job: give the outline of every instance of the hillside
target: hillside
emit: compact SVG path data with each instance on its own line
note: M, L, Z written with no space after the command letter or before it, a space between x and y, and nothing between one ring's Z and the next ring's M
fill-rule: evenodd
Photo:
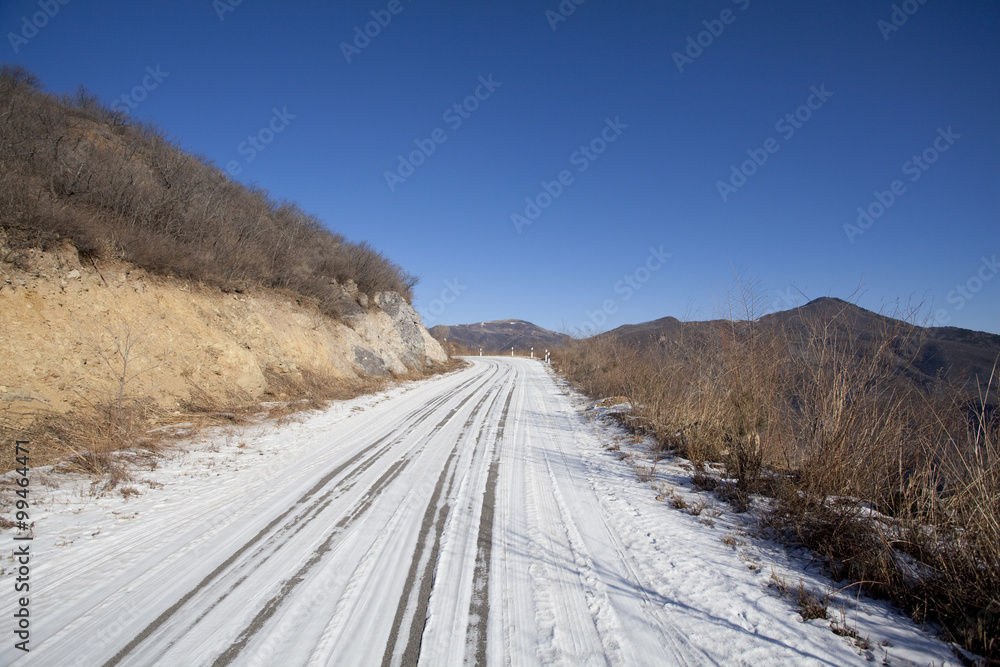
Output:
M448 341L465 347L473 351L483 348L484 353L493 354L510 351L513 346L516 351L523 352L533 347L537 350L551 349L568 341L569 336L548 330L526 321L514 319L469 324L451 325L437 325L430 329L431 335L439 341Z
M184 152L153 126L135 123L82 92L71 98L48 95L27 71L5 66L0 73L0 436L34 439L33 461L37 464L66 453L109 451L133 445L154 425L199 419L197 415L251 413L276 402L309 405L375 388L392 377L416 377L445 368L449 359L409 304L415 279L365 243L350 243L289 203L272 201L263 190L237 184L206 160ZM5 448L0 466L8 470L14 456Z
M823 297L796 308L762 316L758 321L763 330L777 332L800 344L806 341L817 325L827 326L856 342L871 343L887 330L901 332L906 344L897 351L901 363L911 363L906 374L923 386L940 377L946 381L972 386L977 376L983 383L990 375L994 364L1000 356L1000 335L951 327L921 327L875 313L840 299ZM730 326L725 320L683 322L671 316L652 321L619 327L602 335L621 339L634 344L656 343L660 345L675 344L698 346L710 344L718 336L719 328Z
M6 234L5 264L23 264L23 253L30 249L48 250L68 238L88 263L90 259L120 259L158 275L180 277L236 292L250 286L285 289L318 300L324 311L335 316L350 306L341 289L349 280L366 296L391 290L410 300L415 279L365 243L353 243L326 229L320 220L300 210L296 204L271 198L263 188L242 186L205 158L185 151L157 127L136 121L104 105L82 88L74 95L58 97L44 92L37 78L22 68L4 66L0 74L0 227Z
M356 304L338 321L323 315L316 304L264 289L229 294L180 280L155 276L125 263L84 264L68 242L57 251L31 254L34 270L28 273L0 273L0 374L4 379L0 401L44 404L60 411L70 409L87 390L114 390L121 359L114 359L116 345L131 344L133 389L169 409L195 403L200 394L247 402L268 394L280 398L282 387L302 384L308 376L356 379L365 376L403 375L446 360L439 347L420 325L418 315L395 292L380 293L366 310ZM101 359L105 354L114 369ZM355 300L364 295L354 290Z

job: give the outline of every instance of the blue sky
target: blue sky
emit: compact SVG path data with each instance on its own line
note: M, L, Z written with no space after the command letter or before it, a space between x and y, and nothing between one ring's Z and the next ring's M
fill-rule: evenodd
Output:
M306 2L0 0L3 62L24 64L56 93L84 85L108 104L129 105L132 116L157 123L187 150L206 156L238 180L295 202L353 240L366 240L420 278L414 303L429 325L521 317L553 330L586 331L669 316L701 320L718 315L738 271L757 281L766 307L782 309L821 296L856 297L865 308L892 310L897 302L923 303L923 315L945 324L1000 333L1000 82L1000 6L993 0L807 3L718 0L676 3L585 0L445 2L436 0Z

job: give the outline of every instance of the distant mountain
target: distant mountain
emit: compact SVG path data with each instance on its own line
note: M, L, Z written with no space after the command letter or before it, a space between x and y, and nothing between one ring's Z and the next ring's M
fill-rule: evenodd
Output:
M706 328L712 325L708 322L683 322L672 316L642 323L624 325L600 335L625 339L631 342L654 342L666 337L673 337L681 334L686 330L694 328Z
M906 333L908 344L896 351L901 360L913 358L913 363L907 372L917 383L924 384L939 376L974 388L977 376L981 385L988 379L1000 354L1000 335L951 327L919 327L865 309L837 298L823 297L796 308L762 316L757 323L767 329L781 331L792 340L804 341L818 325L826 326L856 342L864 343L874 341L880 332L887 329ZM622 326L601 335L617 337L634 344L689 345L697 349L701 346L712 345L720 327L731 325L723 320L684 322L670 316L648 322Z
M526 321L514 319L448 326L439 324L428 330L435 339L464 346L475 352L482 346L484 353L497 353L507 351L513 346L518 352L533 347L538 351L551 349L568 341L569 336L548 330Z

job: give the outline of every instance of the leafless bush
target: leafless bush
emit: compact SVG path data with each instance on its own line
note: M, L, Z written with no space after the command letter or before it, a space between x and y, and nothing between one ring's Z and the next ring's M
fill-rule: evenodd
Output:
M656 479L656 464L655 462L650 466L645 465L633 460L633 468L637 481L644 483L649 483Z
M800 580L798 587L794 589L788 585L787 581L772 568L771 577L771 585L781 593L793 599L797 604L802 620L807 621L815 619L826 619L829 600L827 595L820 596L806 589L804 582Z
M59 98L43 92L36 77L22 68L5 66L0 71L0 224L12 249L46 248L64 237L71 240L83 256L117 256L156 273L194 279L226 289L242 289L250 285L285 288L317 300L333 315L345 284L352 282L362 292L396 291L410 300L416 279L365 243L352 243L324 228L320 221L290 203L274 201L263 189L236 184L205 158L184 152L157 127L132 121L107 108L85 90Z
M691 479L692 484L698 489L704 491L713 491L718 488L720 483L717 477L705 473L703 469L697 469Z

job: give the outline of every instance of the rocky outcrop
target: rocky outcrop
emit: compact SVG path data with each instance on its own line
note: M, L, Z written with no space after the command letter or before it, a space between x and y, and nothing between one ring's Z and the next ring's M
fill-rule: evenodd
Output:
M123 362L129 391L166 409L196 402L259 399L281 385L318 377L348 381L365 376L397 376L420 371L448 361L443 350L422 325L419 316L401 295L385 291L370 299L351 284L341 286L343 297L336 307L341 317L331 319L299 295L264 289L230 293L184 281L154 276L127 264L82 262L69 243L57 251L29 253L16 268L8 262L0 268L0 406L43 406L60 412L114 393L122 376Z
M447 358L439 343L431 337L428 331L422 324L419 316L409 303L401 296L393 292L383 292L377 296L376 302L378 306L391 320L393 328L399 334L404 352L403 363L408 366L416 365L422 363L443 363Z

